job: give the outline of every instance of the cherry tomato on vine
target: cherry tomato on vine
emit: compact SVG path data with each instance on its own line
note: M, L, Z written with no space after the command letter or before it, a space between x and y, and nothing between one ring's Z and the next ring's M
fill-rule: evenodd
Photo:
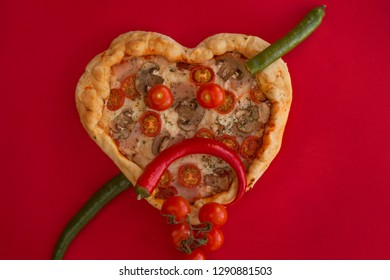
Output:
M216 227L212 227L212 229L208 232L206 234L207 242L205 246L206 250L213 251L217 250L221 248L224 242L224 236L221 230L222 229L220 229Z
M174 100L173 95L171 91L167 86L160 84L154 86L148 91L147 96L147 103L150 108L159 111L163 111L169 108L170 108L173 103Z
M206 258L204 250L200 249L201 248L196 248L189 254L185 254L185 259L188 260L205 260Z
M170 241L174 246L175 248L179 248L181 241L188 239L190 236L190 228L188 224L189 223L182 222L184 223L173 224L169 225L169 237Z
M182 221L187 217L190 212L190 205L188 201L188 200L181 196L172 196L168 198L167 198L163 204L161 210L161 214L164 215L169 215L174 216L176 221Z
M226 209L223 205L215 202L210 202L205 204L200 208L199 213L199 218L200 222L204 223L208 222L212 223L213 226L223 226L227 221L227 217L228 217Z
M208 109L215 108L219 107L224 102L225 98L225 93L224 89L220 86L216 84L206 84L201 86L200 86L197 92L197 100L199 104L203 107Z

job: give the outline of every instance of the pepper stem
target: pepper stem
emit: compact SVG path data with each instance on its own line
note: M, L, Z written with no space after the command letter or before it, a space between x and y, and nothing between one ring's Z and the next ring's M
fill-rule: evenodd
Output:
M138 196L137 195L137 200L141 200L141 199L149 197L150 195L149 191L145 188L141 186L137 185L135 185L134 189Z

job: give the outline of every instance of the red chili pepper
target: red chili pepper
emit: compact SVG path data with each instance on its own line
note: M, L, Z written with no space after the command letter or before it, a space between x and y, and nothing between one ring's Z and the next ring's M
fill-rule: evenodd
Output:
M238 181L238 186L237 193L234 200L228 204L235 202L242 197L245 192L247 183L245 170L242 162L237 153L233 149L229 148L224 144L216 140L203 138L190 138L175 144L164 150L146 166L143 173L138 179L135 188L135 190L138 195L138 199L146 198L154 191L162 175L172 162L184 156L192 154L206 154L218 157L228 163L235 171Z

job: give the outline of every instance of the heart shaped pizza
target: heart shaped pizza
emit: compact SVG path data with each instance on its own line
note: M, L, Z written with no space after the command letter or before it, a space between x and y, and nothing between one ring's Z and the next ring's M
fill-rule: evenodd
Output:
M227 151L239 159L245 172L246 185L244 191L250 190L268 167L280 149L292 99L291 81L286 64L280 58L260 73L250 74L244 62L270 45L258 37L236 34L217 34L206 39L194 48L186 48L167 36L158 33L137 31L124 34L115 39L107 50L95 57L88 65L77 86L76 93L77 108L83 125L90 136L115 163L130 181L134 184L153 161L164 155L163 163L173 153L196 146L197 152L176 156L158 176L156 184L146 198L150 204L159 209L167 198L174 195L184 196L190 203L192 216L196 224L197 210L207 202L213 201L223 204L233 201L238 194L240 186L237 171L227 159L209 151L210 147L201 139L208 139L223 150L225 146ZM148 179L155 176L149 169Z

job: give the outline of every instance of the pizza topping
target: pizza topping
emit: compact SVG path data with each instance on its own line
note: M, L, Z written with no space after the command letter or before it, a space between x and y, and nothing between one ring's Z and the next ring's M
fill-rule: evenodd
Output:
M151 87L158 84L162 84L165 80L160 76L156 75L154 72L159 70L160 66L155 63L148 61L143 64L141 68L138 72L136 76L135 85L137 91L141 94L145 95Z
M214 79L214 72L210 67L199 65L200 66L196 66L191 69L190 76L191 81L195 83L195 84L199 84L212 83Z
M232 204L241 198L245 194L247 182L245 170L242 162L237 153L231 149L227 149L225 145L216 140L201 138L191 138L182 141L162 151L159 156L155 157L145 168L143 172L138 179L135 188L135 190L138 195L138 199L149 197L156 187L161 177L170 164L171 164L176 160L185 156L193 154L206 154L217 157L224 161L232 167L236 173L238 186L237 187L237 192L235 198L227 204Z
M150 108L158 111L162 111L166 110L172 106L174 98L172 93L170 89L164 85L160 84L154 86L148 91L147 98L147 104Z
M236 117L238 121L236 124L236 126L241 133L248 134L254 132L259 126L259 121L258 123L259 117L259 112L258 107L254 106L250 106L246 108L237 112Z
M181 186L188 188L194 188L200 185L201 181L201 172L199 168L194 164L189 163L182 165L179 169L178 180Z
M209 129L205 128L202 128L198 130L194 137L201 138L215 139L215 136L213 131Z
M175 108L175 110L178 114L179 115L177 123L180 129L181 129L187 132L191 131L195 131L198 125L201 121L202 120L205 113L205 110L200 106L198 104L195 99L191 100L185 99Z
M152 144L152 151L153 155L157 156L159 153L167 147L168 147L171 135L166 131L164 131L155 137Z
M206 84L201 86L200 86L197 92L197 100L200 105L205 108L210 109L219 107L224 102L225 98L225 92L223 88L217 84Z
M246 70L242 61L242 60L239 59L231 55L227 54L219 56L216 60L218 64L218 62L222 63L222 64L217 73L221 78L225 81L229 80L232 77L236 78L237 80L241 80Z
M223 168L219 168L215 170L214 169L214 173L204 175L204 183L212 188L212 194L214 194L218 193L222 191L226 191L229 185L230 181L229 173L224 169Z
M119 109L123 106L125 100L125 96L123 92L121 90L117 89L111 89L109 98L107 100L107 109L111 111L115 111Z
M257 152L261 146L262 145L262 141L261 138L254 136L250 136L246 138L245 139L242 144L241 149L241 155L248 160L253 160L256 156Z
M224 144L228 147L236 151L237 153L239 150L239 144L236 138L233 136L225 134L220 137L219 141Z
M254 87L250 90L250 97L252 101L258 104L262 103L263 102L266 100L266 96L264 94L261 90L258 84L256 83Z
M120 90L124 92L126 98L132 99L132 100L140 96L140 94L136 91L135 86L136 75L132 74L134 75L130 75L123 80L120 87Z
M178 193L177 189L173 186L168 186L170 187L164 188L159 187L157 193L155 194L155 198L160 199L164 199L164 200L169 198L170 197L177 195Z
M168 188L172 181L172 173L167 169L163 174L159 181L158 186L160 188Z
M259 105L260 116L259 119L260 124L264 126L268 121L270 117L271 113L271 109L270 105L266 102L264 102Z
M142 133L146 136L150 137L154 137L158 135L160 133L161 129L161 119L159 114L155 112L151 111L147 111L141 116L140 120L140 124Z
M217 108L216 109L218 113L223 114L227 114L231 112L234 109L235 105L236 98L234 93L230 91L225 91L225 98L222 104Z

